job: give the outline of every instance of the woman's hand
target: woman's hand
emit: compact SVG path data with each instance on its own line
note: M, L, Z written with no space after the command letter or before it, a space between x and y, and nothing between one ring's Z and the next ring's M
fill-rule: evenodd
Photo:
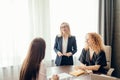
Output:
M74 68L75 70L79 70L80 68L80 66L75 66Z
M59 76L57 75L53 75L51 79L49 80L59 80Z
M58 57L59 56L63 56L63 55L61 52L57 52Z
M80 69L87 70L87 66L86 65L82 65L81 64Z
M87 66L85 65L82 65L78 66L73 67L77 70L82 69L82 70L86 70L87 68Z
M69 53L66 53L63 55L69 57L73 54L71 52L67 52Z

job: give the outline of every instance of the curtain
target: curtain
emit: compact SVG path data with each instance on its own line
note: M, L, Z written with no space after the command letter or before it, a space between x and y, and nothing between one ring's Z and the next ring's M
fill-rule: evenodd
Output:
M36 37L42 37L45 39L47 47L46 50L46 55L45 59L48 60L50 59L50 30L49 23L50 25L49 16L49 4L48 0L0 0L0 35L1 36L0 41L0 67L11 66L20 65L24 59L27 53L30 42ZM48 57L49 55L49 59Z
M111 45L112 47L112 41L113 43L112 39L113 41L113 33L114 29L113 25L115 24L113 24L114 22L113 18L114 20L114 15L113 17L114 13L114 10L113 12L114 7L113 4L113 0L99 0L99 31L98 29L99 33L103 36L103 38L105 45Z
M31 37L37 37L35 36L39 37L40 37L40 36L44 38L46 42L46 52L45 59L46 61L50 61L51 59L51 36L50 38L51 34L50 31L51 33L50 20L50 13L49 4L49 0L28 0L29 6L30 20L30 27L31 31L30 33Z
M21 0L1 0L0 3L1 12L0 13L0 37L1 35L0 42L0 67L10 66L12 65L16 65L20 64L20 62L24 56L26 52L27 48L27 46L29 43L29 30L28 26L29 28L28 21L29 23L28 16L28 8L26 2L27 1Z
M120 79L120 67L119 63L120 65L119 55L120 57L119 52L120 52L119 47L120 42L118 38L119 36L119 30L116 29L119 29L119 25L115 25L118 23L119 23L118 16L117 14L115 15L116 12L120 10L115 9L118 8L116 5L117 0L99 0L99 32L103 37L105 45L110 45L112 47L111 60L111 65L112 63L111 67L113 67L115 69L113 73L112 72L112 76L119 77ZM117 4L118 6L119 4L119 3Z

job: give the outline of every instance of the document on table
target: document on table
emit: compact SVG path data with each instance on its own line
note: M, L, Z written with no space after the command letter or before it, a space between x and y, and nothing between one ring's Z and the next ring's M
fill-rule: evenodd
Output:
M60 80L64 80L72 78L73 76L67 73L59 73L61 74L56 74L58 75ZM47 79L49 80L52 76L53 75L49 76L48 77Z

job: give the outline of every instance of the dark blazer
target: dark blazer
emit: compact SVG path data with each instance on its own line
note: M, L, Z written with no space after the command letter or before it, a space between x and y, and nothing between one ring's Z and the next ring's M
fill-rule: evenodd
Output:
M94 72L106 73L105 74L107 73L104 67L107 65L106 56L105 57L105 52L101 50L97 55L94 51L94 53L91 61L90 58L90 53L89 49L87 50L86 51L83 47L82 51L81 55L80 53L79 61L82 62L82 63L88 65L86 66L94 65L98 64L96 65L101 65L101 66L98 71L92 71Z
M75 36L70 36L68 39L67 50L66 54L68 52L72 52L70 53L75 54L77 51L76 39ZM62 53L62 38L64 37L60 36L61 37L57 36L56 37L54 47L54 51L57 53L58 51ZM60 66L62 58L62 56L60 57L57 55L56 57L55 64L58 66ZM69 62L72 66L73 65L73 55L69 57Z

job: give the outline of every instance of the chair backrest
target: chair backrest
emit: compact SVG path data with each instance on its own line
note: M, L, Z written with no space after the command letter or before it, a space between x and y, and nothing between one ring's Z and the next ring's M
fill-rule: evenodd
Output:
M107 64L106 68L109 69L111 68L111 49L112 51L111 46L107 45L105 47L105 52L106 56Z

